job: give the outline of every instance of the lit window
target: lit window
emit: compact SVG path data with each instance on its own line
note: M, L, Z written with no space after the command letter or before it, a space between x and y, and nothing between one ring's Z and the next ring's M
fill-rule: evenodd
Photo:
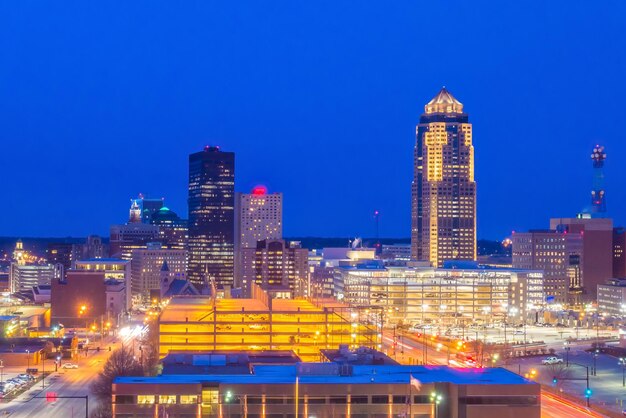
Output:
M154 404L155 402L155 396L153 395L138 395L137 399L137 403L140 404Z

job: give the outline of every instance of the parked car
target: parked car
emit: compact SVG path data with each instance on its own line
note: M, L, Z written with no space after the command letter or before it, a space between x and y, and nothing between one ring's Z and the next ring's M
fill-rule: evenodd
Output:
M78 365L74 363L71 363L67 362L62 365L62 368L67 369L78 369Z
M34 380L34 377L32 375L24 373L17 375L17 378L29 381L32 380Z
M545 365L559 364L563 363L563 359L556 357L552 356L554 357L549 357L547 358L542 360L542 364Z

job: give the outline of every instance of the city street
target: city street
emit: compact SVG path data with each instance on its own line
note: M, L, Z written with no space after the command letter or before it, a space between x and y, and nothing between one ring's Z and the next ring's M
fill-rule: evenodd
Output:
M89 396L89 411L95 410L97 403L95 397L90 394L90 385L97 375L112 352L123 345L133 344L133 340L139 336L137 329L133 328L132 332L125 336L119 338L115 341L111 338L105 340L100 351L90 349L87 356L82 351L79 355L79 359L66 360L79 365L79 369L66 369L60 368L46 377L43 390L41 380L32 386L29 390L7 403L0 403L0 414L4 414L13 418L34 418L42 416L57 418L85 417L86 399L65 399L59 397L66 396ZM45 397L49 393L55 393L59 398L53 402L48 402ZM53 361L49 360L46 363L46 370L54 370ZM18 374L17 369L15 372L9 374ZM111 345L111 352L107 349Z
M619 360L609 355L599 354L596 359L597 374L593 376L594 355L583 350L574 348L569 353L569 368L565 365L556 367L542 365L540 361L546 357L533 357L513 361L505 367L515 372L527 373L534 368L537 372L537 381L545 385L554 387L558 390L568 394L583 398L586 387L586 380L587 372L585 367L589 367L589 386L592 391L590 402L620 412L626 408L626 390L623 384L626 370L619 364ZM559 357L566 361L566 353L556 351ZM557 383L552 382L556 376Z
M597 358L598 376L590 377L590 385L594 391L592 397L592 402L598 402L607 408L619 398L626 401L626 392L622 387L622 367L617 365L617 360L611 356L601 355ZM386 329L383 335L384 348L389 356L404 364L420 364L424 358L423 346L420 340L414 336L396 334L397 345L394 352L393 344L394 340L394 332ZM580 404L546 392L542 390L542 418L556 418L585 417L603 418L606 416L586 408ZM540 383L548 385L552 384L552 377L546 373L547 366L541 366L541 361L545 356L520 359L505 366L515 373L525 374L533 369L537 370L539 376L536 380ZM434 364L443 365L448 364L453 367L469 367L457 359L452 352L449 357L446 346L440 349L428 347L427 354L427 364ZM561 384L565 392L569 392L582 398L584 396L585 382L581 381L563 381ZM593 364L593 357L588 353L584 353L581 348L575 348L570 351L570 361L588 365ZM614 405L614 410L621 412L619 405ZM579 378L578 373L572 373L572 377ZM585 374L585 368L578 368ZM596 395L596 389L603 394ZM618 391L622 394L621 398L617 395ZM499 363L498 366L506 367Z

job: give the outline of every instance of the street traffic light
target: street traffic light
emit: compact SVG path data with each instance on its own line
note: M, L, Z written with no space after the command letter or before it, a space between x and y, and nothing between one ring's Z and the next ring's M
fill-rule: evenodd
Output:
M558 380L556 377L553 377L553 381L552 379L553 384L557 384Z
M586 398L590 398L592 394L592 390L589 388L588 387L585 391L585 396Z

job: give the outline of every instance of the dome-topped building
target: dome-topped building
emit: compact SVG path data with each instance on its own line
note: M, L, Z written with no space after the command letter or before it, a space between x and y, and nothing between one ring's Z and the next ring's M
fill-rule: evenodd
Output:
M463 113L463 104L456 99L444 86L434 98L429 102L425 106L425 113L429 114L434 113Z
M187 238L188 235L187 220L180 218L176 213L165 206L164 206L152 214L151 219L151 224L159 226L159 235L164 244L171 248L184 249L186 248Z

